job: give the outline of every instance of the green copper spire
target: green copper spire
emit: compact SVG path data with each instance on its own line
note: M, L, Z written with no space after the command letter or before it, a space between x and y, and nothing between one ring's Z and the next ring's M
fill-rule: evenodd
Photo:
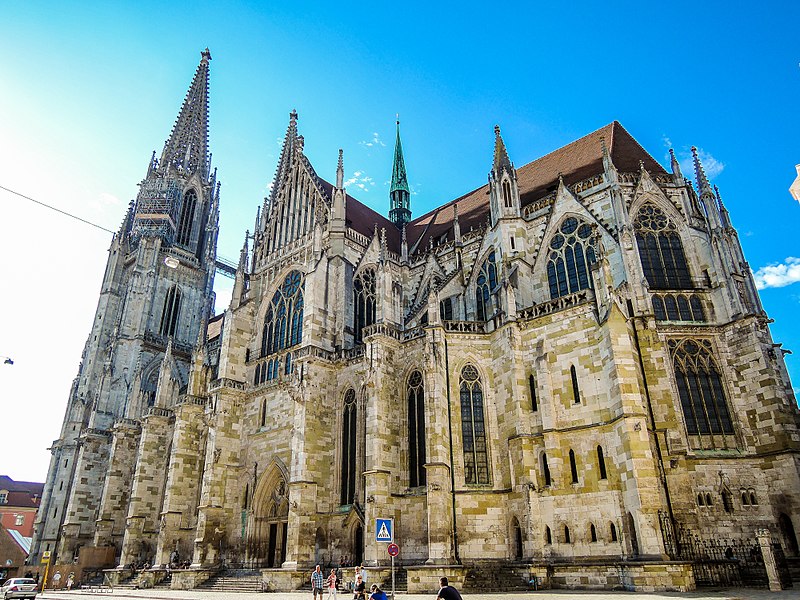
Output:
M410 194L405 166L399 130L399 117L396 123L396 138L390 194L390 211L389 215L390 219L398 228L402 228L404 224L410 221L411 216L410 205Z

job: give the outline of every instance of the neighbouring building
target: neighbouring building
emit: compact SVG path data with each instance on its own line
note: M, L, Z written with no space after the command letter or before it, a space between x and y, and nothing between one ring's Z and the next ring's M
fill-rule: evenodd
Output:
M518 169L511 160L498 127L487 150L488 183L414 219L398 124L387 218L347 194L343 153L332 154L329 183L307 159L296 113L292 111L270 196L258 208L252 232L245 233L230 307L212 315L220 189L208 153L208 89L210 54L205 51L162 155L151 159L139 191L110 247L97 313L69 399L60 438L55 441L32 553L53 552L57 562L70 562L84 552L107 549L117 566L148 562L160 569L175 552L193 568L172 574L174 586L192 586L221 564L255 567L279 590L302 585L314 563L362 562L380 577L389 561L384 544L376 542L375 519L392 517L409 590L429 591L441 573L468 587L475 573L518 569L550 583L687 590L695 581L680 548L687 531L699 540L749 540L766 528L787 555L797 555L800 523L800 417L779 344L775 344L732 220L695 153L695 185L685 178L674 155L667 171L616 121Z
M33 527L41 503L44 483L24 482L15 481L6 475L0 475L0 524L7 529L17 531L24 537L31 538L33 534Z

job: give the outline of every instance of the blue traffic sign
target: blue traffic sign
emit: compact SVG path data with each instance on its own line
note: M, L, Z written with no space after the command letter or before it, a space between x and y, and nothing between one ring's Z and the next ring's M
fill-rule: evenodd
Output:
M376 542L386 542L390 543L393 542L393 519L380 519L376 519Z

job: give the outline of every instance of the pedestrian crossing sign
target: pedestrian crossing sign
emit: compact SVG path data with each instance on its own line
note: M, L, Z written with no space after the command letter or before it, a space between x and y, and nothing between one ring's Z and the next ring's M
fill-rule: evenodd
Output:
M384 542L389 543L393 542L393 519L382 519L378 518L376 521L376 542Z

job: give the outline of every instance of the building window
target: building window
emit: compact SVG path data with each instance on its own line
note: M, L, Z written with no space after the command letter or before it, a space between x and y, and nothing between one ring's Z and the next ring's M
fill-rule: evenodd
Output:
M0 493L0 504L7 504L8 502L8 493L7 491L3 491L1 492Z
M594 525L595 524L590 524L590 541L593 542L597 542L597 536L596 529Z
M610 524L610 533L611 541L616 542L618 538L617 537L617 532L615 524L612 521Z
M448 297L450 298L446 298L440 302L440 311L441 319L446 321L453 320L453 306L452 297Z
M602 480L608 479L607 478L606 468L604 460L604 455L602 447L598 445L597 448L597 457L599 473L599 479Z
M596 260L595 250L592 243L592 226L574 217L567 217L561 224L558 231L550 240L547 270L551 299L553 299L583 290L592 288L592 283L589 268Z
M706 493L705 499L706 501L706 506L712 506L712 498L710 493Z
M549 526L545 526L545 541L546 545L551 545L552 543L552 535Z
M356 343L363 343L363 329L375 323L376 321L376 277L374 269L366 269L361 273L355 277L354 282L354 338Z
M531 410L535 412L538 410L536 388L536 383L535 378L532 373L529 377L529 386L530 394Z
M750 504L749 501L749 497L747 493L746 492L742 492L741 496L742 504L743 506L747 506Z
M544 479L544 483L545 487L551 487L551 476L549 468L548 461L546 454L542 453L541 457L542 471Z
M751 491L750 494L750 504L756 506L754 505L758 505L757 499L755 493Z
M571 448L569 454L570 465L571 475L571 483L575 484L579 483L578 478L578 474L576 460L574 452Z
M495 262L495 253L492 251L482 265L478 276L476 280L476 312L478 321L486 321L493 313L491 295L497 286L497 270Z
M734 509L733 506L733 498L731 493L727 490L723 490L721 494L723 505L724 510L728 513L732 513Z
M637 243L644 273L651 289L692 289L693 287L682 244L676 225L666 216L662 210L651 203L646 203L640 208L634 221Z
M504 201L504 205L507 209L512 207L512 198L510 182L507 179L502 182L502 193Z
M704 498L702 494L698 494L697 498L697 502L699 506L705 506Z
M577 377L576 372L574 365L571 365L570 370L572 387L573 399L574 404L580 404L581 400Z
M689 340L678 341L670 339L668 343L673 355L676 382L688 433L692 435L701 434L733 434L733 428L719 371L713 357L711 343L707 340Z
M569 544L570 543L571 543L570 531L568 526L564 524L564 542Z
M15 515L16 519L15 520L15 524L18 526L20 526L24 524L24 516L22 515Z
M197 197L194 190L190 189L184 195L179 218L176 239L177 244L183 246L188 246L191 240L191 236Z
M182 294L177 286L173 285L168 291L164 302L159 333L167 337L174 336L176 332L180 309L181 299Z
M697 294L692 294L688 296L681 294L657 294L653 296L652 301L654 316L657 321L672 321L705 322L706 318L702 302Z
M425 430L424 386L421 371L414 371L410 376L407 389L409 433L409 487L415 487L425 485L426 481L426 472L424 466L426 462Z
M476 368L470 364L462 368L460 388L460 394L464 459L464 468L465 482L469 484L489 484L489 477L487 443L484 418L482 385Z
M357 426L356 394L352 388L345 393L344 402L342 429L341 490L340 497L340 504L345 505L353 504L355 499L356 479L356 448Z
M298 271L291 271L274 294L266 313L262 333L261 356L267 356L295 346L301 343L302 337L304 306L304 280L302 274ZM268 367L267 379L277 378L279 361L277 358L274 367Z
M260 427L263 427L262 428L266 426L266 422L267 410L266 399L262 399L260 418Z

